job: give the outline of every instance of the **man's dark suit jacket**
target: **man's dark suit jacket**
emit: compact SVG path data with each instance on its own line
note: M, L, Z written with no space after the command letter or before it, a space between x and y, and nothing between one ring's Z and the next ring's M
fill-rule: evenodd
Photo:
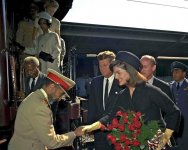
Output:
M38 89L42 88L43 84L44 84L44 80L46 77L46 75L41 72L40 71L38 78L38 79L34 87L34 91L36 91ZM30 78L26 78L25 81L25 96L28 96L31 92L30 93L30 88L29 81L30 83Z
M111 89L109 93L109 97L108 101L105 105L105 109L104 111L103 104L103 82L104 78L103 76L99 76L97 77L96 77L91 81L89 98L88 103L88 122L89 124L94 123L94 122L99 120L105 113L106 111L107 113L109 108L110 109L114 103L115 100L116 102L117 95L122 88L121 89L118 85L118 81L114 79ZM103 149L107 150L111 149L111 148L108 143L109 142L105 139L107 138L106 134L100 131L96 131L94 134L95 140L95 149L98 150Z
M165 93L174 101L171 91L169 84L155 77L154 76L153 85L159 88Z

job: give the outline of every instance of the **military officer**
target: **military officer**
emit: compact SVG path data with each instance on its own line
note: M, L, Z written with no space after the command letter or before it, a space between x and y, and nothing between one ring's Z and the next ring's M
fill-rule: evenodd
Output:
M53 124L52 113L49 103L49 98L54 100L59 101L64 94L67 95L67 91L71 89L75 84L75 82L66 77L51 69L48 69L47 79L45 77L45 83L42 88L37 90L33 92L27 97L23 100L19 107L16 117L14 129L14 133L9 143L8 150L43 150L59 148L59 147L72 145L73 142L76 136L80 136L83 135L82 127L79 127L73 131L68 133L59 135L55 133Z
M188 68L186 65L180 62L176 61L175 61L171 64L171 68L173 80L171 83L171 89L177 105L180 109L181 113L181 119L180 130L177 136L177 142L179 146L180 150L186 150L187 148L187 142L186 144L188 137L188 80L184 77L186 77L186 72Z

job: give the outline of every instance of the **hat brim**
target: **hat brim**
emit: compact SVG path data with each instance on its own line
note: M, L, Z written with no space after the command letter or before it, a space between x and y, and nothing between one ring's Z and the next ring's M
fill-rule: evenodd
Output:
M147 81L147 78L139 72L137 70L137 75L142 79L145 81Z
M61 88L65 94L66 97L70 98L69 94L61 87ZM64 97L63 95L62 97Z

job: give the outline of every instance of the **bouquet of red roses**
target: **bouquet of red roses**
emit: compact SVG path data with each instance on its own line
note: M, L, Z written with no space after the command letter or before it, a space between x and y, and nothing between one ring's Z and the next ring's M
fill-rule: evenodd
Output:
M157 132L159 128L158 123L157 121L151 121L146 124L143 120L143 114L142 114L139 112L130 111L126 112L122 111L118 111L116 114L116 117L112 119L111 123L106 126L108 127L103 126L102 125L101 130L103 130L107 129L109 132L108 136L107 134L107 139L114 145L115 149L116 150L138 150L142 149L144 150L148 149L148 140L151 140Z

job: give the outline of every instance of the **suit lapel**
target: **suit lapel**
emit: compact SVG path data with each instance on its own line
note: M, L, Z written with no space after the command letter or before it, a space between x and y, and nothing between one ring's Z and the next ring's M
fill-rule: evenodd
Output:
M102 108L99 110L104 110L103 105L103 83L104 77L101 76L100 80L99 78L99 84L98 82L99 88L100 89L96 89L98 93L98 96L100 97L96 98L100 100L97 100L98 108Z
M120 90L119 91L118 81L114 79L109 93L109 97L107 103L104 105L108 108L110 106L115 99L116 95L116 92L117 94Z
M30 78L26 78L25 83L25 91L26 97L30 92L30 85L29 84Z

